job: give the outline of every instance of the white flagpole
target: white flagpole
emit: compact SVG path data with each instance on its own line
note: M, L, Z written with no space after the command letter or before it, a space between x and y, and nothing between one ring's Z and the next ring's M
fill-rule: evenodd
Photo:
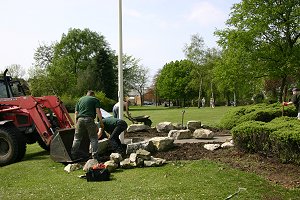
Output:
M124 99L123 94L123 68L122 59L123 55L122 44L122 0L119 0L119 46L118 65L118 89L119 107L119 118L122 119L123 119L123 110L124 106L123 99ZM120 135L120 139L123 144L124 142L124 132Z

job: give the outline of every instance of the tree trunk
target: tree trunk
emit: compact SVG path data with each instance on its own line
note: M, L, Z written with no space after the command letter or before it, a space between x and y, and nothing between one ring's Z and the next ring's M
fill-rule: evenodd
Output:
M283 98L284 89L286 85L286 78L288 77L284 76L282 79L281 84L279 96L279 102L282 102L286 100Z
M202 88L202 78L201 78L199 86L199 90L198 101L198 108L200 108L201 104Z

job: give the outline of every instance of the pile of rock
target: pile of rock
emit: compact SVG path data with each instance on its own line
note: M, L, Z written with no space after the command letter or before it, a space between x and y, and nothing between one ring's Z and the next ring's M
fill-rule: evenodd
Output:
M130 158L123 159L121 154L117 153L112 153L110 156L110 160L106 161L103 165L111 172L114 172L117 168L121 168L126 169L137 167L155 167L160 166L166 163L166 160L161 158L156 158L150 155L152 154L146 150L140 149L135 152L130 154ZM68 164L64 169L65 171L69 173L73 171L82 169L86 172L91 168L96 165L101 164L95 159L90 159L85 163L78 163Z
M140 149L135 152L136 153L131 153L129 158L127 158L120 162L120 167L125 169L137 167L153 167L160 166L166 163L166 160L164 159L152 157L150 152L142 149Z

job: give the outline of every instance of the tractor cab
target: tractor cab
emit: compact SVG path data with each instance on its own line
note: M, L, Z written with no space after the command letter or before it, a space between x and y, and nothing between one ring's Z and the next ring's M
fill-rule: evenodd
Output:
M6 75L8 70L6 69L4 72L3 77L0 77L0 98L5 98L16 97L25 96L25 93L23 89L19 80L13 80L11 76L8 76Z

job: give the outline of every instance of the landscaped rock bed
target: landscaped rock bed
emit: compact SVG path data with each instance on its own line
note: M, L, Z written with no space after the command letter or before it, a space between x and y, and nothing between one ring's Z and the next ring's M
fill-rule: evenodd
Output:
M220 148L214 151L210 151L204 148L205 143L199 142L197 143L186 143L174 144L173 148L167 151L160 152L156 152L152 153L153 156L164 159L168 161L189 160L195 160L204 159L211 160L219 162L224 163L230 166L244 171L251 172L255 173L263 177L272 182L283 186L289 188L300 188L300 166L295 165L291 164L284 164L280 163L277 159L270 157L266 157L262 155L256 154L252 154L244 153L239 151L235 148ZM168 136L168 132L158 132L153 128L149 130L141 132L128 133L124 134L126 139L135 138L145 138L160 137L164 137ZM210 129L217 135L228 134L228 131L224 132L216 129Z

